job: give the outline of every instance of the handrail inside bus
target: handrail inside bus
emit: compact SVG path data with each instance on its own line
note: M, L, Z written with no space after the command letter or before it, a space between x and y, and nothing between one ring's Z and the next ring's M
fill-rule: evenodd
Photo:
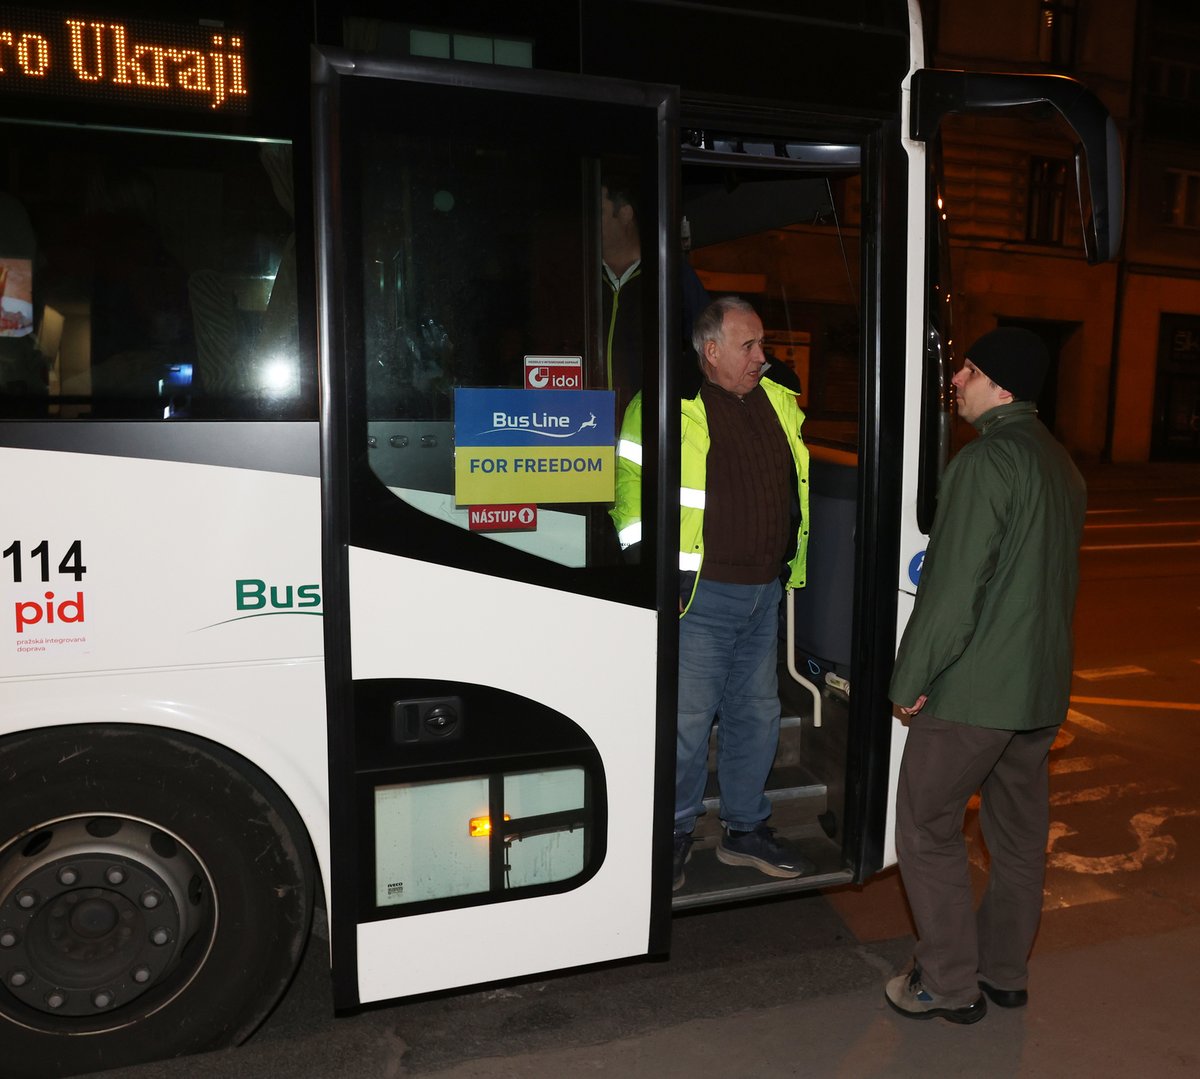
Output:
M681 149L681 161L691 164L720 165L742 168L799 170L807 169L823 172L856 172L861 166L861 146L854 144L811 142L784 142L729 135L700 130L684 131L684 139Z
M787 592L786 612L786 646L788 670L791 677L811 695L813 702L813 726L819 729L822 725L822 699L819 687L801 673L795 665L795 623L795 590L790 588Z

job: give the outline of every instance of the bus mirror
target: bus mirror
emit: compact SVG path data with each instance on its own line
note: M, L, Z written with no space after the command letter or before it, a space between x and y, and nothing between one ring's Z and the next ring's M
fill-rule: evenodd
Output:
M1112 117L1105 115L1104 136L1101 145L1080 142L1075 150L1076 171L1085 246L1089 263L1096 263L1115 259L1120 251L1123 219L1123 167L1119 135ZM1103 153L1103 161L1098 167L1093 160L1093 153Z
M1089 263L1115 259L1120 249L1123 218L1123 172L1120 139L1113 119L1099 99L1079 82L1064 76L1040 74L1021 74L921 69L911 75L910 137L921 142L930 140L944 115L954 112L971 112L1036 104L1049 104L1059 112L1078 141L1076 163L1086 253Z
M1074 153L1075 179L1080 212L1081 228L1087 260L1092 265L1102 260L1099 255L1094 223L1094 216L1086 174L1086 154L1082 144L1077 142Z

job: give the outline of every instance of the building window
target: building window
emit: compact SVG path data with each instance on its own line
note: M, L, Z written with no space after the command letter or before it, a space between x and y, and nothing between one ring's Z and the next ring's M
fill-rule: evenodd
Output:
M1194 229L1200 229L1200 172L1180 169L1167 168L1165 172L1165 195L1163 203L1163 223L1171 227Z
M1043 62L1057 67L1066 68L1074 64L1075 50L1076 0L1040 0L1038 32L1038 57Z
M1200 65L1181 60L1159 57L1152 57L1149 66L1149 93L1157 96L1181 101L1200 102Z
M1064 215L1066 203L1067 184L1070 162L1064 159L1035 157L1030 161L1029 192L1026 237L1027 242L1045 244L1059 244L1063 243Z

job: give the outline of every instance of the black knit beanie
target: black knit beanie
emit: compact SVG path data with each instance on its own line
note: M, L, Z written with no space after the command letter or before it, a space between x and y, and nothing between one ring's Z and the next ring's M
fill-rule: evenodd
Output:
M1018 399L1036 401L1042 387L1049 363L1049 356L1044 342L1032 331L1017 327L1002 327L984 334L967 351L967 358L992 381Z

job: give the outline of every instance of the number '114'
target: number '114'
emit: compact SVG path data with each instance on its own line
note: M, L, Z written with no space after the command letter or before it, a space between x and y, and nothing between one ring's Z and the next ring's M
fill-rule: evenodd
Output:
M75 539L69 546L57 566L57 574L73 577L77 581L81 580L87 569L82 560L82 551L81 540ZM43 540L28 551L28 560L40 569L39 581L46 582L50 580L51 553L49 541ZM23 583L25 570L23 550L21 541L15 540L1 552L4 558L12 560L12 579L14 583Z

